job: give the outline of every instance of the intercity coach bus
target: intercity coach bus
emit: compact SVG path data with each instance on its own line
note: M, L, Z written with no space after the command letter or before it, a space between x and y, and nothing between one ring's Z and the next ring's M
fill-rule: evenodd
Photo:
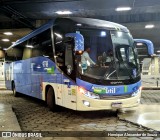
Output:
M140 69L135 44L133 39L127 28L121 25L115 23L102 20L87 18L80 18L74 17L70 18L59 18L50 21L46 24L37 29L15 42L6 52L6 61L10 62L10 70L5 69L7 72L6 77L10 77L7 75L12 75L12 78L6 79L7 87L12 89L15 96L16 96L20 93L28 95L45 101L50 109L54 111L57 110L57 106L62 106L70 109L86 111L93 110L100 110L117 109L133 107L138 105L140 101L141 91L141 84ZM92 65L87 61L86 65L82 64L82 56L88 46L91 50L88 56L96 65Z

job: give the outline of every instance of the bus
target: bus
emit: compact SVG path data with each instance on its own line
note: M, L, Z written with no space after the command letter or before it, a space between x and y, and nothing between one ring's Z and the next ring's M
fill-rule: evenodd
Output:
M138 54L138 57L140 62L140 66L141 72L143 68L142 67L147 64L148 65L151 59L151 58L154 54L154 46L152 42L152 41L145 39L134 39L136 46Z
M146 88L151 87L159 87L160 79L160 58L158 54L157 56L154 52L154 46L151 40L143 39L134 39L135 41L138 53L138 55L140 62L142 71L141 75L142 81L142 86Z
M120 109L133 107L139 105L141 94L141 82L139 62L138 60L137 53L134 41L128 29L122 25L103 20L88 18L69 17L57 18L40 27L17 41L11 46L10 46L6 52L6 61L10 61L11 69L7 71L13 72L12 76L7 81L7 87L12 89L15 96L16 96L20 93L28 95L45 101L51 110L56 111L58 106L60 106L75 110L83 111L104 110ZM91 65L88 63L84 66L81 60L83 54L89 45L90 51L88 55L96 65ZM111 58L109 63L107 57ZM109 51L113 53L108 54Z
M136 47L138 52L138 57L141 65L142 65L144 58L149 58L154 55L154 46L152 42L152 41L145 39L134 39L135 43L136 43Z

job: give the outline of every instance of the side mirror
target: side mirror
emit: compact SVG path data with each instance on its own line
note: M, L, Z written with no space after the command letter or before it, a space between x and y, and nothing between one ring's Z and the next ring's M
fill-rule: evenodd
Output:
M70 37L68 36L64 38L64 43L69 43L73 42L73 37Z
M74 46L75 45L74 49L75 53L77 51L84 51L84 40L83 36L79 33L67 33L65 36L66 40L70 38L69 37L73 39L74 39L74 44L75 42Z

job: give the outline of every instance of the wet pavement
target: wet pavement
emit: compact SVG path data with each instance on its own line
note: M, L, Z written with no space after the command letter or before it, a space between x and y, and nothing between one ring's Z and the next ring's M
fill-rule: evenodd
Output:
M143 127L138 125L133 124L127 121L125 121L119 120L117 116L117 112L113 111L103 111L83 112L75 111L63 108L58 112L52 112L47 108L45 103L42 101L26 96L23 95L17 98L13 96L11 91L5 90L1 90L0 93L0 103L7 105L12 105L14 111L17 117L17 119L22 130L23 131L62 131L75 132L82 131L80 132L91 131L87 133L91 134L101 131L99 132L112 131L116 131L120 132L124 131L133 132L131 131L138 132L142 132L146 131L146 133L149 129ZM151 91L144 90L142 93L142 98L141 103L149 105L153 103L156 104L160 102L160 92L158 91ZM97 136L93 137L92 136L92 140L97 139L95 140L102 139L106 140L123 139L129 140L133 139L135 140L137 139L141 140L142 139L153 139L160 140L160 138L158 137L138 137L140 136L134 137L99 137L97 133ZM57 139L61 140L66 139L70 140L71 139L79 140L81 139L86 140L91 138L87 137L76 137L72 138L68 137L69 138L63 137L47 137L42 139L46 140L49 139L53 140L54 139L58 140Z
M123 110L123 112L118 114L118 117L122 120L126 120L143 126L154 130L156 131L160 131L160 104L152 105L146 105L142 104L138 107L136 107L131 110L130 108L130 110L126 109Z

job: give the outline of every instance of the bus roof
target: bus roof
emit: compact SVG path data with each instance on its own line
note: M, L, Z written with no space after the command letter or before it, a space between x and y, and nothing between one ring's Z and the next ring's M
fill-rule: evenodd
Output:
M77 23L84 24L97 27L101 27L112 30L121 30L127 32L128 32L128 29L126 27L119 24L103 20L88 18L71 17L70 18L68 17L63 17L65 18L56 18L55 20L51 20L47 23L38 28L27 35L18 40L7 49L7 50L29 39L46 30L50 28L55 24L56 24L57 21L69 19L72 21L77 22L75 23L79 24Z
M112 30L121 30L125 32L129 32L129 29L128 31L127 27L124 26L116 23L104 20L89 18L74 17L67 17L63 18L58 18L55 20L71 19L69 20L75 21L78 25L78 23L80 24L84 24L92 26L106 28Z
M134 39L134 41L138 43L142 43L146 44L148 50L148 54L151 55L155 54L154 53L154 46L152 42L152 41L145 39Z

